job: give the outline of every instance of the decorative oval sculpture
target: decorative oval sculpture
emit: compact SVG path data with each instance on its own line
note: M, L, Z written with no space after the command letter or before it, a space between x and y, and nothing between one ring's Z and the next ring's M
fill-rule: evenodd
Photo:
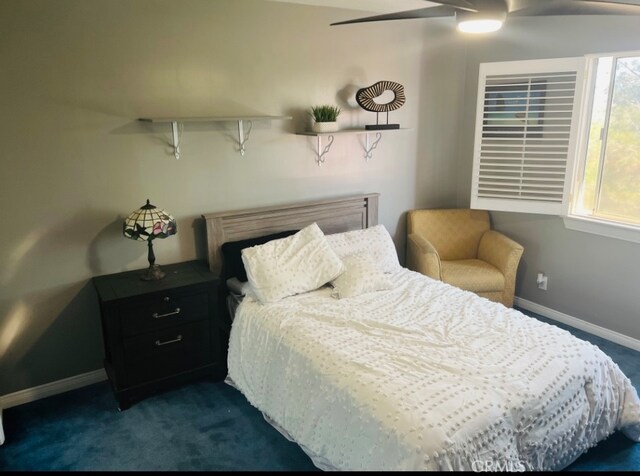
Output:
M377 113L393 111L398 109L404 104L406 99L403 85L390 81L380 81L370 86L358 90L356 94L356 101L362 108L368 111ZM390 91L394 93L394 99L387 103L381 104L375 102L374 98L381 96L386 91Z

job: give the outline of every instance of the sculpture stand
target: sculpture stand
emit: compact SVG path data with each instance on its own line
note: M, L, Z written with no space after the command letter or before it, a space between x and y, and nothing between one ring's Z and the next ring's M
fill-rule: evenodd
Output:
M379 121L379 114L380 113L376 112L376 124L366 125L365 124L365 129L368 130L382 130L399 129L401 125L397 124L389 124L388 121L388 112L387 110L386 117L387 123L385 124L380 124Z
M377 124L373 125L365 125L365 129L368 130L382 130L397 129L401 128L399 124Z

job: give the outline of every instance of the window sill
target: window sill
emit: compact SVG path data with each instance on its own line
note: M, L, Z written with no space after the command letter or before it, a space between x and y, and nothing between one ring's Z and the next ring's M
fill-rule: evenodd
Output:
M596 219L572 215L563 217L565 227L569 229L623 240L638 243L640 243L640 227L615 223Z

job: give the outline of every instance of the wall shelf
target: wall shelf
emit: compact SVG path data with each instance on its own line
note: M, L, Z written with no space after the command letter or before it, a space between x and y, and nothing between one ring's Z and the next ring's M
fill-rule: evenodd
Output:
M372 130L357 128L359 129L344 129L332 132L310 132L312 131L297 132L296 135L301 135L306 136L317 137L317 141L316 162L319 167L324 164L326 156L330 150L336 135L365 135L364 155L366 162L373 157L373 151L378 145L382 137L383 133L412 130L408 128ZM322 147L322 137L328 137L328 141L324 147ZM375 139L371 140L371 135L375 135Z
M237 122L238 134L238 143L240 155L244 156L246 150L245 146L249 139L254 121L292 120L292 116L256 115L254 116L222 116L200 117L161 117L139 118L140 121L154 123L163 123L171 125L172 143L175 158L180 159L180 148L184 123L193 122ZM245 122L248 127L245 129Z

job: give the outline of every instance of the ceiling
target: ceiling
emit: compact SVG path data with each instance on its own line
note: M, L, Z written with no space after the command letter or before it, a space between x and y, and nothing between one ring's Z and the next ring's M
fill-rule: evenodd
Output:
M328 7L355 10L360 10L369 12L386 13L396 12L406 10L411 10L431 6L430 2L423 0L270 0L286 3Z

